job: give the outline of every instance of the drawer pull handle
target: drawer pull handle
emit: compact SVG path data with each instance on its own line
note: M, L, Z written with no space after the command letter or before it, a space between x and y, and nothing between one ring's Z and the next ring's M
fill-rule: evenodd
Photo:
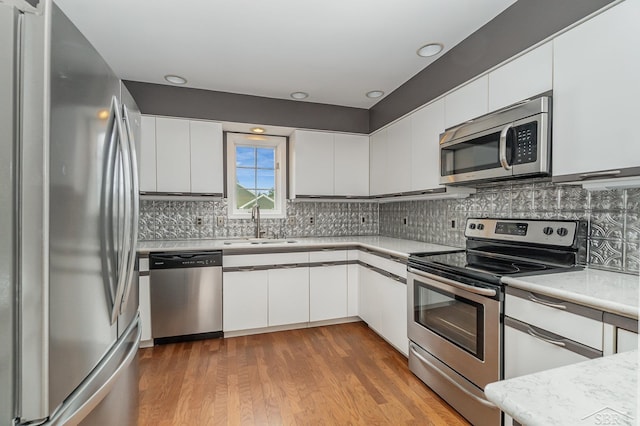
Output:
M534 331L534 330L529 327L527 329L527 333L533 337L548 343L561 347L565 347L567 345L563 342L547 338Z
M559 309L565 310L568 308L564 305L559 303L555 303L548 301L546 301L537 297L532 294L529 294L529 300L530 300L536 303L546 306Z

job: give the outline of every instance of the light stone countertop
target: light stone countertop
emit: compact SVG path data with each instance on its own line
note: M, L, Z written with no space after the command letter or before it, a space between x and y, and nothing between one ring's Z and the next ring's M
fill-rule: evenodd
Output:
M316 247L350 247L357 246L400 257L407 258L410 253L431 252L462 250L461 248L401 239L379 236L349 236L347 237L324 237L302 238L293 237L284 239L279 243L257 244L239 243L239 239L184 240L168 241L143 241L138 243L138 253L144 254L149 252L168 251L203 250L231 250L237 252L243 249L254 251L263 249L266 253L270 250L287 248L296 249L312 249ZM235 244L225 244L225 242L234 242ZM297 241L289 244L285 241Z
M488 399L520 423L527 426L580 425L638 425L638 351L631 351L566 366L489 384L485 388L485 393Z
M587 306L623 316L638 319L640 302L640 276L585 268L585 270L518 277L503 277L502 282L507 285Z

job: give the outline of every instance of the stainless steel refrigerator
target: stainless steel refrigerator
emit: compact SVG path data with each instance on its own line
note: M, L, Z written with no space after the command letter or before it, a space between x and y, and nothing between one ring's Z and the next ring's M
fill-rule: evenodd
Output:
M123 425L136 423L137 401L137 349L140 336L137 289L136 256L138 197L135 144L140 118L135 102L99 54L51 0L0 0L0 426L19 424Z

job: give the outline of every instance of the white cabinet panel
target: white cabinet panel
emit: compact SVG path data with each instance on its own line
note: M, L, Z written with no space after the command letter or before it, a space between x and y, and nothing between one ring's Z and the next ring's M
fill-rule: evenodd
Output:
M309 259L309 253L305 252L294 252L290 253L275 253L253 254L223 255L223 263L224 267L233 267L256 266L288 264L304 263L308 263Z
M309 263L320 262L328 262L347 261L347 250L338 250L329 249L325 250L309 252Z
M334 134L334 185L335 187L334 194L340 196L369 196L369 137L364 135Z
M274 326L301 323L305 323L309 321L309 267L300 267L287 269L289 268L272 269L268 271L268 326Z
M151 327L151 318L150 295L150 276L139 276L139 298L140 304L139 308L140 312L141 330L141 341L152 340Z
M381 312L382 316L381 321L381 333L384 338L406 356L408 355L407 318L407 285L387 277L381 276L380 284L382 293L381 298L382 307Z
M380 308L381 299L380 298L380 287L376 279L377 273L365 267L360 266L359 273L359 315L363 321L367 323L369 327L375 330L379 330L381 321Z
M190 173L191 187L190 192L195 193L214 193L219 194L223 193L223 154L222 127L221 123L202 121L190 121Z
M386 168L387 174L387 191L390 193L409 192L411 188L411 158L412 136L411 119L406 117L388 127L387 132L387 164Z
M551 90L553 85L553 70L552 61L553 57L552 42L548 42L489 73L488 79L489 89L489 111L493 111L542 93Z
M370 137L370 195L380 195L389 193L387 182L388 174L390 172L387 168L387 130L385 129L376 133Z
M467 84L452 92L445 97L445 127L448 128L485 114L488 112L488 76L486 75Z
M190 137L189 120L156 117L156 145L157 191L162 192L190 192L191 188L190 163Z
M156 175L156 121L155 117L149 116L141 116L141 137L139 161L140 163L140 174L139 179L140 191L157 192Z
M348 285L347 294L347 315L351 317L352 316L359 316L359 275L361 266L356 264L351 264L347 266Z
M555 176L640 166L640 144L635 136L637 132L638 111L640 63L637 37L632 36L631 28L637 27L640 14L640 1L624 1L554 39L553 160L553 172Z
M337 265L333 266L311 267L309 272L310 284L310 321L319 321L347 317L347 265Z
M293 155L295 156L295 164L294 168L295 178L295 193L302 195L334 195L334 145L333 134L322 132L300 131L294 131Z
M411 191L437 188L441 186L439 183L440 176L439 143L440 134L445 131L444 106L444 99L440 99L411 114L412 135L410 168L411 172Z
M638 349L638 334L621 328L617 328L616 345L616 351L617 353L629 351Z
M225 332L267 327L268 323L268 270L255 271L225 272L223 276L223 328Z

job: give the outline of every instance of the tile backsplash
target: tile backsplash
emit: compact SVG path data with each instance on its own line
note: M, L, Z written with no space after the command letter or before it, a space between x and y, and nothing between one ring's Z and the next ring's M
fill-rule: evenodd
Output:
M488 185L478 188L477 193L462 199L406 201L384 203L370 202L315 202L287 201L287 219L262 219L261 224L267 236L296 237L367 235L380 235L464 247L464 225L467 218L484 216L526 218L583 219L589 223L588 251L588 263L593 267L638 275L640 268L640 189L629 189L589 192L578 186L558 185L542 180L531 180L522 182ZM227 200L209 201L183 201L141 200L140 240L161 240L227 238L253 236L255 230L252 220L227 218ZM197 218L202 218L202 225L196 225ZM222 225L216 223L216 218L222 218Z

